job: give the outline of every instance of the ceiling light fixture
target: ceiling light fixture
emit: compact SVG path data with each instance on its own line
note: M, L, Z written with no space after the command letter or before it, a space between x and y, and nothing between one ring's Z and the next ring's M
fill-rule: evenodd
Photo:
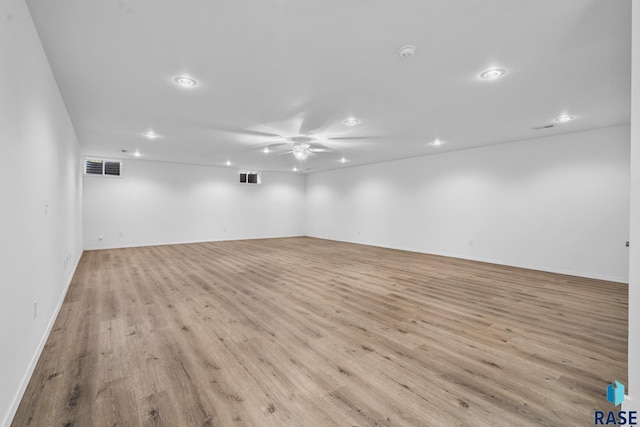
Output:
M430 143L430 145L435 146L440 146L444 144L445 142L439 139L435 139L434 141Z
M401 47L398 51L399 55L403 58L408 58L414 55L416 50L416 47L411 45Z
M225 164L228 166L231 166L231 163L228 159Z
M562 115L557 117L552 121L559 123L564 123L572 120L575 119L575 116L566 115Z
M143 133L144 136L149 139L154 139L159 137L159 135L155 132L150 130L148 131Z
M298 171L297 167L293 167L293 171L296 172Z
M185 76L179 76L174 78L174 82L178 85L185 88L192 88L196 86L197 84L196 80L192 78Z
M493 68L483 72L480 74L480 78L484 80L495 80L505 75L506 71L506 70L499 68Z
M136 151L132 154L136 157L140 157L141 155L142 154L138 151Z
M267 147L266 146L263 150L264 153L267 154L270 152L269 148Z
M310 145L306 143L301 143L293 146L292 152L297 160L302 161L306 160L308 158L312 151L310 149Z
M347 159L343 157L343 158L340 159L340 162L344 164L345 163L347 162Z
M359 122L360 121L355 118L348 118L344 120L343 123L348 126L354 126L358 124Z

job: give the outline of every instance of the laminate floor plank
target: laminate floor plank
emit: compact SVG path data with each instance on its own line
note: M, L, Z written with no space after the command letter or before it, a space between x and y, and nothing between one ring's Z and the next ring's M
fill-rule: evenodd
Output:
M285 238L215 242L95 251L85 251L48 340L12 424L16 426L530 426L592 425L594 410L608 407L605 387L615 380L626 382L628 285L437 256L310 238Z

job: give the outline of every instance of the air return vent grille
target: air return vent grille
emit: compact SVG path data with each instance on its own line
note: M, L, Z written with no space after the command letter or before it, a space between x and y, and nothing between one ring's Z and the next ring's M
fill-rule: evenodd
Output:
M239 170L239 182L242 184L261 184L261 175L259 172L251 171L245 171L241 170L240 172Z
M121 161L115 161L99 159L85 159L84 171L86 175L101 176L121 176Z
M120 162L106 161L104 164L104 175L120 176Z
M535 130L540 130L547 129L555 127L555 125L553 124L548 124L544 125L533 127L530 129Z

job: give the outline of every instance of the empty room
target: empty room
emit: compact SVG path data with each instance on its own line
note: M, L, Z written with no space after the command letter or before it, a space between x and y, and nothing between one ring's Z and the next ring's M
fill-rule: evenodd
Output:
M0 110L2 229L0 245L0 426L549 426L637 425L640 418L640 121L640 0L466 0L336 1L4 0L0 1Z

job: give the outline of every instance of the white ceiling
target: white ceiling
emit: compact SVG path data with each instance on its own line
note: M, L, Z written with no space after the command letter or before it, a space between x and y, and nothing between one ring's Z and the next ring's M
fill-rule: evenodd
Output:
M291 171L294 166L315 171L456 150L627 123L630 119L631 0L624 0L228 0L26 0L86 155L121 157L139 150L145 159L223 166L228 159L234 168ZM304 135L336 151L317 153L302 163L284 152L292 148L287 138ZM495 81L480 80L479 74L492 66L507 69L505 77ZM197 79L198 86L189 90L174 85L173 78L185 74ZM538 131L530 128L551 123L560 114L575 115L576 120ZM406 60L396 51L407 44L417 46L416 54ZM347 117L356 117L361 123L351 128L342 123ZM141 134L152 129L162 137L150 141ZM447 143L439 147L428 144L438 137ZM269 155L260 149L280 143ZM343 157L349 161L344 165L337 161Z

